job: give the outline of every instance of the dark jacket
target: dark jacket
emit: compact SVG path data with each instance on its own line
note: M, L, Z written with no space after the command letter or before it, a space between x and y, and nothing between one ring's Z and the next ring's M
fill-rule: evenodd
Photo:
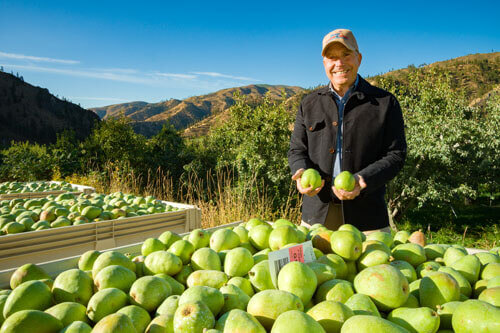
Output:
M348 99L344 109L344 116L342 169L363 176L367 186L356 199L343 201L344 222L352 224L362 230L370 230L382 228L389 225L387 209L384 197L386 183L397 175L403 166L406 156L406 143L402 113L397 99L389 92L373 86L360 77L358 86ZM337 138L338 122L338 109L328 86L311 93L303 98L297 114L294 128L291 138L288 157L292 175L300 168L315 168L326 181L323 189L315 197L303 196L302 220L308 223L324 223L330 201L340 202L331 189L332 184L333 162Z

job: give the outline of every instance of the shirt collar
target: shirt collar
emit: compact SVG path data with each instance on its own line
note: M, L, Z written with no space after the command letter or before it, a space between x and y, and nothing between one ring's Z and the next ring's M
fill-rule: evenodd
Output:
M341 100L347 98L353 91L357 89L359 81L359 74L357 74L356 78L355 83L351 86L343 97L340 97L334 89L333 90L332 84L330 81L328 86L330 91L333 95L333 96L339 100Z

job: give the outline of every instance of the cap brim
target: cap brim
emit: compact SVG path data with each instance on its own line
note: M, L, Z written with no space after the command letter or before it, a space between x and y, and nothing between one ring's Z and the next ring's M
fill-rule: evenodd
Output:
M343 41L343 39L339 38L338 39L334 39L328 42L323 48L322 52L322 56L325 56L325 53L330 46L335 43L339 43L343 45L348 49L352 51L357 51Z

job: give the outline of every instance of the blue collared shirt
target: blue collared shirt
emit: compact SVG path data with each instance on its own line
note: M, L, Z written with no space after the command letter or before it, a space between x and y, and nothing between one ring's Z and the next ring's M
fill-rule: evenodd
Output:
M342 171L341 168L343 131L343 113L345 105L348 99L351 94L356 88L360 79L358 74L356 80L352 88L351 86L342 98L335 91L330 82L329 88L336 103L338 110L338 124L337 141L336 152L334 160L333 177L334 178Z

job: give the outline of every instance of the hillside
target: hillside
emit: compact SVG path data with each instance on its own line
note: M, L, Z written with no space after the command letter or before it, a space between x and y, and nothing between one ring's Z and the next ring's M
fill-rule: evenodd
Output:
M94 125L100 118L94 113L68 101L62 100L50 94L48 90L28 84L22 79L11 74L0 71L0 146L7 146L12 141L27 141L41 143L52 143L56 141L56 134L66 130L74 130L77 138L82 139L89 135Z
M302 91L303 88L290 86L256 85L250 85L248 86L224 89L210 94L199 96L190 97L183 100L172 99L157 103L136 102L119 104L90 109L100 116L103 119L125 116L134 120L133 126L136 131L147 136L151 136L158 132L167 120L179 130L187 129L193 126L196 128L186 131L192 134L203 135L220 113L226 110L235 103L234 94L237 92L246 98L251 103L258 103L266 94L272 99L279 99L283 90L286 92L287 96L292 96Z
M406 68L367 78L370 83L376 85L382 77L391 79L402 84L407 83L407 79L409 74L416 71L427 72L433 70L439 73L446 73L450 76L452 88L465 94L465 96L471 104L477 103L478 100L482 100L499 87L500 83L500 52L493 52L495 53L473 54L430 64L424 64L417 67L411 65Z

